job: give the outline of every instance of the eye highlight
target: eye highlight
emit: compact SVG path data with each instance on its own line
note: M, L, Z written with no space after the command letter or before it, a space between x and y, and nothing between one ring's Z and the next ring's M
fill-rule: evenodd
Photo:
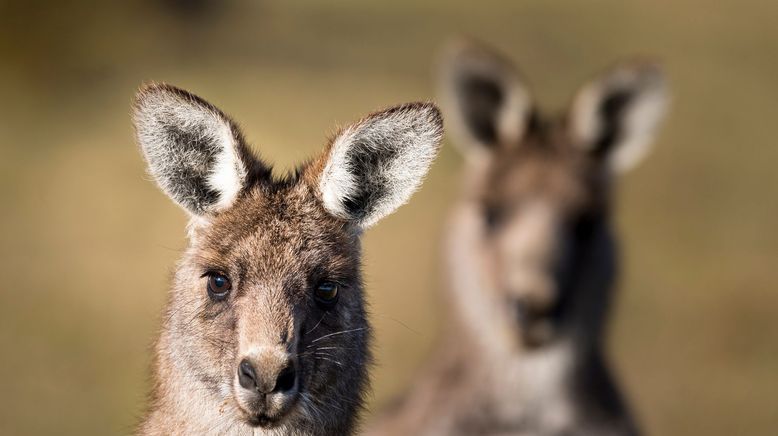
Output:
M324 281L318 284L314 291L314 296L317 303L321 306L326 309L333 307L337 301L339 296L339 286L337 283Z
M226 275L219 273L209 273L207 283L207 291L210 298L215 301L220 301L227 297L232 287L231 282Z

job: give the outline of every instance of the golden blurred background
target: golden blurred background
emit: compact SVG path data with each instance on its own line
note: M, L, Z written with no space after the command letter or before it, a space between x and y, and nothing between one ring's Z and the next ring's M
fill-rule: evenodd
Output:
M544 109L563 109L578 84L622 56L645 53L662 59L672 81L674 98L671 113L650 158L620 181L617 219L624 246L621 290L610 330L610 354L646 433L660 435L768 435L778 431L778 184L778 122L778 2L760 1L432 1L280 1L140 0L99 2L0 0L0 197L4 202L0 216L0 434L122 434L130 432L144 404L151 344L159 322L170 273L185 242L185 214L155 188L134 145L129 110L131 97L142 80L166 81L192 90L226 110L242 123L255 149L284 170L319 150L334 126L386 105L434 97L431 69L434 56L450 37L464 33L494 45L513 59L531 80ZM377 332L373 403L377 407L402 388L441 332L439 311L441 223L459 187L460 157L448 142L421 191L403 208L367 234L365 251L369 299Z

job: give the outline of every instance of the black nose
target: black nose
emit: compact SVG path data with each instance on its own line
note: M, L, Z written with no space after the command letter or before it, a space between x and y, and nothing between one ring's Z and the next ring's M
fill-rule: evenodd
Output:
M239 383L243 388L252 390L257 388L257 380L256 373L252 364L248 360L244 359L241 362L239 366L238 373Z
M278 373L270 390L266 389L267 384L258 380L257 371L248 359L243 359L240 364L238 370L238 377L239 383L244 389L253 390L258 390L264 393L275 392L285 392L294 388L296 380L296 369L294 364L290 362Z
M291 390L295 386L296 376L296 370L294 365L290 363L287 367L282 370L277 377L273 392L285 392Z

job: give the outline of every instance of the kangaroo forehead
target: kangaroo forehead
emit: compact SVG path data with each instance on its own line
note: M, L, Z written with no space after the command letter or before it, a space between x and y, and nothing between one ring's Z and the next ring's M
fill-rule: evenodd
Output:
M557 195L561 197L576 196L584 185L586 173L585 168L577 157L568 155L564 153L556 153L525 151L500 159L496 159L486 182L485 193L487 197L494 197L502 202L506 197L533 195Z
M294 186L284 190L272 191L255 188L246 193L231 209L216 217L206 235L208 250L215 255L232 256L241 255L249 257L272 253L276 256L286 255L301 256L313 252L327 252L352 245L353 239L345 223L327 213L313 192L303 186Z

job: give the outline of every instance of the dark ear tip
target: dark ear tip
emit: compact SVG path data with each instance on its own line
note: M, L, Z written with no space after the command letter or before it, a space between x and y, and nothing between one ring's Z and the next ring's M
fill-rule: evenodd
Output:
M138 88L135 94L135 102L139 102L152 95L163 92L168 92L172 86L162 82L147 81L141 84Z
M519 74L512 62L502 54L491 46L473 37L467 36L458 36L450 40L443 46L438 59L439 68L444 76L452 71L462 70L467 71L473 70L478 71L485 69L494 70L498 72Z
M433 102L424 102L422 103L416 103L419 109L423 114L434 130L434 135L438 143L437 145L439 148L444 132L444 121L441 109Z
M443 137L444 122L441 109L435 103L427 101L428 102L414 102L403 105L409 110L418 113L418 118L421 118L429 124L433 131L433 133L439 140Z
M149 81L143 83L136 92L133 106L137 107L150 99L154 98L156 96L170 96L190 100L195 97L195 96L187 91L164 82L159 82Z
M416 102L410 103L406 105L423 114L431 123L442 126L443 122L443 118L442 113L439 107L433 102Z
M444 45L441 51L441 59L444 64L448 62L455 62L467 59L472 57L487 56L496 56L496 54L484 43L473 37L466 35L461 35L452 38Z
M451 61L466 55L471 52L476 50L479 45L477 42L470 38L465 36L459 36L452 38L444 44L441 50L441 61Z
M634 67L638 72L640 76L656 80L665 80L665 72L664 68L661 63L657 60L645 59L636 62Z
M132 103L132 108L136 117L153 106L162 98L166 95L174 95L181 91L174 87L165 83L149 81L142 84L135 93Z
M169 84L164 82L158 82L150 81L142 84L139 88L135 95L132 106L136 117L144 111L153 111L156 106L171 104L178 104L198 106L226 120L231 124L236 124L219 109L204 99L188 91Z
M443 117L440 109L434 102L423 102L419 101L402 104L386 108L368 115L367 119L380 118L394 116L398 116L409 115L415 118L423 120L442 131L443 125Z

